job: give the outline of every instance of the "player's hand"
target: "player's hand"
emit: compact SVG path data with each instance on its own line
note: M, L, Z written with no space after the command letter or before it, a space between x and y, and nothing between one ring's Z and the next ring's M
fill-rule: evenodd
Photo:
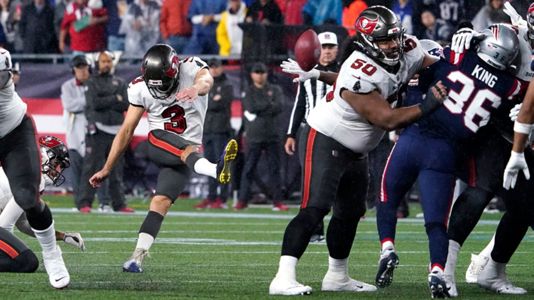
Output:
M510 17L511 23L512 25L517 26L527 27L527 22L523 19L521 15L519 15L513 6L507 1L504 3L504 7L503 11Z
M195 100L198 96L198 91L197 89L193 87L188 87L190 88L186 88L180 91L176 94L176 100L179 101L183 101L190 102Z
M423 117L431 113L437 109L447 98L448 93L447 88L443 85L441 81L438 81L435 85L430 88L426 94L424 101L422 101L419 107L421 110Z
M104 180L109 176L110 171L109 171L106 169L101 169L101 170L94 174L89 180L89 182L93 188L95 188L99 187Z
M68 244L73 246L76 247L82 251L84 251L86 250L85 245L80 233L75 232L71 233L65 232L64 235L63 241Z
M524 156L524 153L520 153L512 151L510 158L507 164L504 172L503 187L506 189L514 188L517 180L518 172L522 171L527 181L530 177L529 169Z
M431 89L431 90L433 94L440 103L444 103L443 102L447 97L448 92L446 87L445 87L441 81L438 81Z
M296 147L296 142L295 138L291 137L288 137L284 146L285 152L289 155L294 155Z
M318 79L320 74L318 70L314 69L307 71L302 70L301 68L296 61L290 58L288 58L288 59L282 62L280 66L281 67L283 72L294 75L297 75L298 77L293 79L293 82L303 82L309 79L313 78Z
M518 116L520 110L522 106L522 103L515 105L510 111L509 116L512 122L515 122Z
M464 52L464 51L469 49L472 41L475 40L479 40L483 39L485 35L473 30L469 28L462 28L453 35L451 43L451 50L459 54Z

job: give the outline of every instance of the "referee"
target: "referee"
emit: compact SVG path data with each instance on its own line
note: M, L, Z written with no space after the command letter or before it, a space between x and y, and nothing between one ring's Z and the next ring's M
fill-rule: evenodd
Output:
M324 97L327 91L331 86L321 81L312 78L300 83L298 87L297 93L291 114L289 123L289 127L287 131L287 136L284 148L288 155L294 155L296 148L296 134L302 123L305 123L309 113L315 106ZM331 32L324 32L317 35L321 45L321 51L318 66L314 67L318 70L334 72L339 72L339 65L336 60L338 49L337 35ZM322 221L310 239L310 242L318 242L324 240L324 225Z

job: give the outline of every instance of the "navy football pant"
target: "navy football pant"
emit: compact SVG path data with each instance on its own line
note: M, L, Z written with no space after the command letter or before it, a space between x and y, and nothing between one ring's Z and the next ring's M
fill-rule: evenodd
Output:
M381 243L395 240L397 217L396 213L399 204L417 179L420 191L420 199L424 214L425 226L429 241L430 259L432 266L437 265L444 269L448 250L448 238L446 230L448 215L453 196L455 180L455 165L456 159L455 148L445 140L426 136L420 133L417 128L411 127L403 133L390 154L383 176L381 200L377 207L377 226Z

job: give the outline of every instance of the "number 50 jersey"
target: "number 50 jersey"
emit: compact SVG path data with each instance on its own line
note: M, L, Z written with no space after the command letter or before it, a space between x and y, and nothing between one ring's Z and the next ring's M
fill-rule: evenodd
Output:
M189 102L176 100L176 95L179 91L192 86L197 72L204 68L208 68L207 64L198 57L190 57L180 61L179 72L179 85L175 93L165 99L156 99L152 97L142 77L138 77L131 82L128 88L128 97L131 105L144 108L148 114L149 131L157 129L165 130L179 135L186 140L196 144L202 144L203 126L206 114L208 102L208 95L200 96Z
M336 81L330 92L325 96L327 101L320 101L310 113L307 120L308 124L317 131L335 140L355 152L365 154L375 148L384 134L384 130L370 123L350 106L341 96L341 90L346 90L360 94L367 94L375 90L391 103L392 108L396 105L397 95L402 85L406 83L421 69L425 54L416 38L406 35L404 47L404 54L400 61L397 72L390 72L362 52L354 51L342 65Z

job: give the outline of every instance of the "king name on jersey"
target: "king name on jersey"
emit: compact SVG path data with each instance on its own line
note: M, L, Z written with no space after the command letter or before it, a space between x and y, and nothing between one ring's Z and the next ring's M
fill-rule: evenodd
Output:
M474 77L488 85L488 86L493 88L498 79L498 77L486 69L481 66L477 64L472 71L471 74Z

